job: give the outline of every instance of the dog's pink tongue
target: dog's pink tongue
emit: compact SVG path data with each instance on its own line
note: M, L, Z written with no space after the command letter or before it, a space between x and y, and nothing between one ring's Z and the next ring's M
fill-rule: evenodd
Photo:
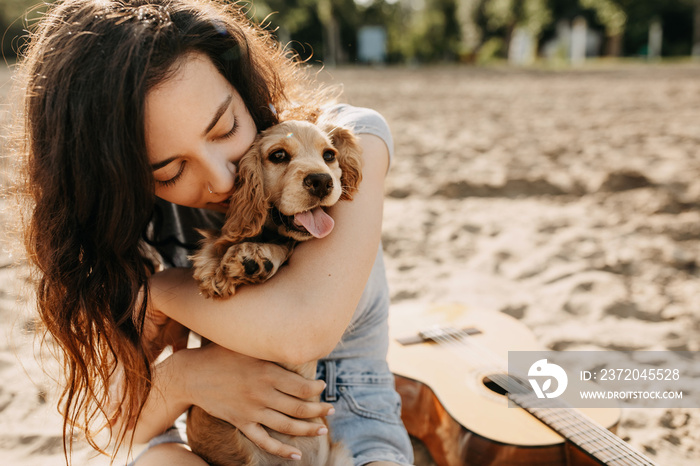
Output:
M328 235L332 230L334 226L334 221L320 206L312 210L296 214L294 215L295 221L304 226L310 234L317 238L322 238Z

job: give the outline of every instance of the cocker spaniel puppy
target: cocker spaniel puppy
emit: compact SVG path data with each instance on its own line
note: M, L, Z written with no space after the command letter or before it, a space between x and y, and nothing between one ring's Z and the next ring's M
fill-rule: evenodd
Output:
M296 242L329 235L335 223L324 209L342 200L351 200L361 181L361 148L351 130L324 123L315 124L295 120L283 122L262 132L249 150L239 162L236 184L225 223L220 232L206 232L198 252L191 257L194 267L194 276L200 283L200 290L207 297L222 298L231 297L238 285L260 283L273 276L290 255ZM212 416L194 405L190 410L187 423L188 442L192 450L212 465L268 465L288 464L285 460L263 451L229 423ZM271 436L302 450L302 462L289 460L289 464L315 466L352 466L350 454L342 444L331 442L329 435L317 437L295 437L268 430ZM297 366L282 365L310 379L315 378L316 361Z
M348 128L326 125L322 128L307 121L284 121L262 132L248 152L239 162L237 180L225 223L220 232L202 232L205 236L197 253L192 256L195 278L199 281L202 294L207 297L224 298L232 296L238 285L260 283L269 279L288 258L296 242L329 235L335 222L324 210L340 200L351 200L361 180L361 150L353 133Z

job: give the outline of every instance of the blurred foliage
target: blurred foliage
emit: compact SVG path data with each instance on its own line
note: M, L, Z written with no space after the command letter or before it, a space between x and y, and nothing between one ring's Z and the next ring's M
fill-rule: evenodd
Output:
M37 10L43 10L43 5L37 5L37 0L1 0L0 5L0 37L2 41L0 49L4 58L12 60L16 54L22 43L21 38L24 34L24 30L26 26L36 20L40 14Z
M546 0L491 0L484 3L483 11L486 24L490 29L512 28L516 26L522 27L528 30L537 37L542 29L552 21L551 11L548 8Z
M616 47L603 47L602 52L631 56L645 54L650 22L659 19L664 26L663 56L689 55L693 44L693 13L695 8L700 8L700 0L407 0L255 0L258 20L273 11L270 21L283 41L293 39L291 46L303 56L313 50L315 59L323 59L323 21L318 13L319 2L325 3L338 23L344 56L338 61L356 61L357 31L362 25L381 25L386 29L388 40L387 49L390 62L473 60L479 62L506 56L511 35L516 27L526 28L541 45L545 39L553 39L557 22L564 20L569 22L580 16L586 19L589 27L600 31L607 41L617 41ZM461 38L462 30L478 30L480 37L478 50ZM471 28L465 28L464 9L472 9L472 4L476 5L471 16Z
M306 59L328 61L330 53L337 63L357 61L357 32L364 25L382 25L387 33L387 54L390 62L420 62L466 60L480 62L507 56L508 44L515 28L522 28L530 32L540 45L556 36L557 23L583 16L590 27L601 32L607 45L600 52L630 56L645 54L649 28L652 21L659 20L663 26L663 56L690 55L694 34L694 11L700 8L700 0L307 0L243 0L249 7L249 14L276 34L280 41ZM26 13L38 0L0 0L0 28L3 32L2 50L5 57L12 57L20 46L23 29L37 17L37 12Z
M627 17L620 4L613 0L579 0L582 7L594 10L600 23L604 25L608 36L615 36L623 34Z

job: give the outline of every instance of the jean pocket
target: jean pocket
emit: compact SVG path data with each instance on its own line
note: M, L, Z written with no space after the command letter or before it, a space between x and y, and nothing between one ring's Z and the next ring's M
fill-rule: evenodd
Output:
M362 417L381 421L392 424L401 425L401 400L399 395L394 389L393 384L389 385L363 385L353 384L351 385L341 385L337 388L341 394L341 398L345 400L351 412Z

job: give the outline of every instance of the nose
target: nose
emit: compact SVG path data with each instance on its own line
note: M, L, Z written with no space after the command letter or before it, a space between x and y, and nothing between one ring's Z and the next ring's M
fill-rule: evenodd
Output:
M210 163L207 171L208 173L205 181L207 188L211 190L212 192L221 194L230 192L233 188L236 172L236 167L234 163L225 159L219 159Z
M333 181L331 175L324 173L314 173L307 175L304 179L303 184L309 193L318 198L321 199L328 195L333 188Z

